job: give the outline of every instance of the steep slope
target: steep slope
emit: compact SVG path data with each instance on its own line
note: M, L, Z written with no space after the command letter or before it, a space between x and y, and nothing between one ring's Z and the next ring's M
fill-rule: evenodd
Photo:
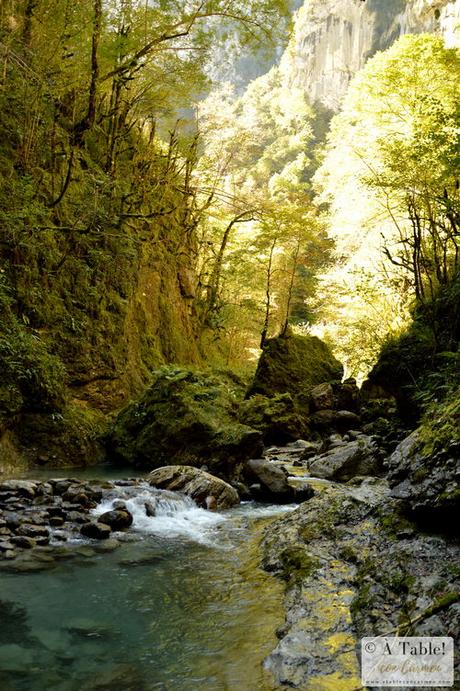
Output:
M318 101L331 110L336 111L351 79L375 52L386 49L400 36L407 33L435 32L444 35L449 47L460 44L460 0L306 0L296 17L292 39L281 61L281 68L290 84L304 89L313 102Z

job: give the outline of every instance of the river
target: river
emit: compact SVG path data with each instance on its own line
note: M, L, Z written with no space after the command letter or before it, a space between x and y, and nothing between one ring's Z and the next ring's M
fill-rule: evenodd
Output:
M211 513L198 508L188 499L164 493L155 517L147 517L143 507L149 493L158 491L142 484L139 488L119 488L117 498L125 500L134 516L133 526L122 538L121 544L113 551L111 541L98 543L83 539L55 546L42 554L44 570L19 572L0 571L0 688L4 691L90 691L94 690L133 691L153 690L170 691L270 691L273 687L270 676L263 669L262 662L276 645L275 631L284 621L282 583L259 569L259 541L264 526L276 516L293 508L246 503L222 513ZM105 502L94 513L105 510L111 506Z

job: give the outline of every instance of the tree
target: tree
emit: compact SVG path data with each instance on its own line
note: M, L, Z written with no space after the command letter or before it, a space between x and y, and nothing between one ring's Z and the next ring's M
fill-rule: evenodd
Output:
M352 83L344 102L342 111L333 121L326 160L320 175L333 207L338 208L341 193L354 187L363 195L364 206L370 192L374 201L370 213L380 212L373 226L381 225L384 218L391 220L393 231L384 230L383 250L387 260L410 276L415 296L418 301L432 298L437 289L451 280L457 269L459 256L460 195L458 182L460 175L460 111L457 97L460 86L460 58L457 50L445 48L442 39L428 35L404 36L389 50L374 57ZM341 181L337 181L337 166L344 174Z
M319 200L329 205L329 222L336 242L338 270L324 279L331 299L332 323L329 327L338 342L342 342L353 359L355 374L357 363L353 351L363 343L362 330L369 314L369 324L375 324L376 344L385 331L400 330L409 314L408 307L417 302L429 305L438 290L450 282L458 269L459 220L460 204L458 185L460 174L460 111L458 105L458 92L460 88L460 59L458 51L445 48L442 39L431 35L404 36L388 50L373 57L352 82L343 102L341 112L333 119L323 164L316 177ZM377 349L370 344L363 349L363 360L370 362ZM368 285L368 299L361 279L362 272L377 278Z

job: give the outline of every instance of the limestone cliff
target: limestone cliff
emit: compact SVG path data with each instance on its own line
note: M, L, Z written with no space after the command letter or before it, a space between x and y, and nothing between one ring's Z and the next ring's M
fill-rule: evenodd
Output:
M443 34L449 46L460 45L460 0L306 0L296 15L291 41L281 60L281 70L291 85L305 89L313 102L318 101L331 110L336 110L351 78L376 51L387 49L400 35L408 33L434 32Z

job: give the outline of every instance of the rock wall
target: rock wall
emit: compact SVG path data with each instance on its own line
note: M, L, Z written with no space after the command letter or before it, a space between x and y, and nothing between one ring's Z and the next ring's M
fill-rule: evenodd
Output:
M460 0L306 0L296 15L292 39L281 60L281 69L290 84L305 89L313 102L318 101L333 111L337 109L351 79L375 52L388 48L400 36L407 33L435 32L443 34L449 47L460 45Z

